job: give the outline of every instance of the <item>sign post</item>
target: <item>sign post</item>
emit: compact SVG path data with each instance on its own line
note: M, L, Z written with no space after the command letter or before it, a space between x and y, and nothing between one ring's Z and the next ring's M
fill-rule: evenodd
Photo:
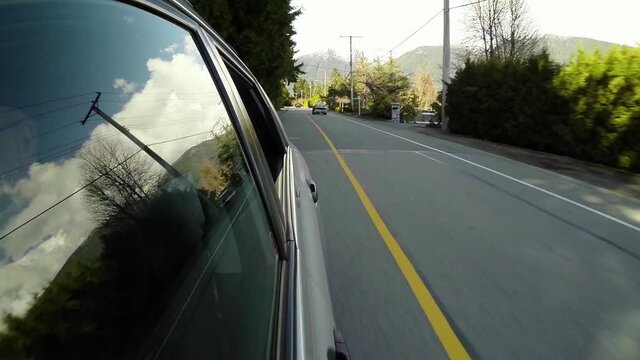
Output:
M400 115L402 107L400 103L391 103L391 118L392 122L399 123L400 121Z

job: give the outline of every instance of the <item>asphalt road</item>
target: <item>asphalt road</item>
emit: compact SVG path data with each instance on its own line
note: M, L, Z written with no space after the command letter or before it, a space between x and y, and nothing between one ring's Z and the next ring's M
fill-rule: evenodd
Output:
M606 190L535 167L422 134L418 128L409 125L363 120L335 114L312 116L309 110L291 109L280 114L288 136L303 153L319 188L319 210L329 282L336 320L354 359L437 359L450 357L446 343L459 342L473 359L640 359L640 203ZM385 238L330 147L321 132L332 142L391 234ZM434 323L414 285L417 281L425 285L438 308L448 321ZM388 241L391 235L419 276L411 282ZM443 338L443 329L449 327L455 335L455 340Z

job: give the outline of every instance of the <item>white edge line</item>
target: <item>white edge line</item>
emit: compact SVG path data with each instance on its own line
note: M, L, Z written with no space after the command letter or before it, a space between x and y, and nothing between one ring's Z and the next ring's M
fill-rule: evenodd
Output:
M427 158L436 162L440 164L444 164L445 163L439 160L429 156L423 153L418 151L414 151L414 153L423 157Z
M513 181L551 196L569 203L575 206L601 216L638 232L640 232L640 227L634 225L607 214L575 201L542 188L497 171L450 153L403 137L384 130L379 129L375 127L360 123L350 119L344 118L342 119L356 124L406 141L442 154L456 159Z

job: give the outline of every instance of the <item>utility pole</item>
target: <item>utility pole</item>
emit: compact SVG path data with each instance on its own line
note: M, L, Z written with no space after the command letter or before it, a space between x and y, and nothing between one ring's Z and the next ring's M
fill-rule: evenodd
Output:
M350 72L351 94L351 106L353 112L354 89L353 68L353 59L352 42L353 38L362 38L362 36L346 35L342 36L339 37L344 38L348 37L349 39L350 51Z
M107 114L102 111L98 106L98 102L102 92L97 92L97 96L92 102L92 104L87 114L81 123L81 125L85 125L90 116L94 113L100 116L108 123L114 127L154 160L161 166L171 175L175 178L182 176L175 168L156 153L151 148L128 131L128 129L121 125Z
M441 126L442 130L448 131L448 119L445 112L447 92L447 87L450 80L450 37L449 0L444 0L443 17L444 17L443 42L443 63L442 86L442 103L441 115L442 113Z
M326 98L328 94L327 93L327 72L325 68L324 73L324 95Z

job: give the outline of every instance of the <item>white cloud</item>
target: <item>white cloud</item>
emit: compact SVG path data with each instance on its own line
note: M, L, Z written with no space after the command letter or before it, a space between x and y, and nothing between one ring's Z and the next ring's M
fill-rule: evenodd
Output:
M60 164L52 163L39 164L35 163L30 167L27 177L20 180L12 186L5 184L0 189L0 193L9 195L13 201L25 205L22 211L12 217L3 228L0 233L4 234L32 218L53 204L71 193L80 187L82 179L79 168L80 160L75 157ZM45 216L40 216L29 224L3 240L2 244L6 254L14 259L19 259L31 249L57 233L64 230L70 241L78 243L84 239L93 226L88 213L84 208L84 199L80 196L74 196L53 209Z
M175 43L172 44L163 49L163 52L169 53L173 54L174 53L178 50L179 46L179 44Z
M133 23L134 19L132 16L123 16L123 20L127 23Z
M147 61L148 79L136 93L136 85L121 79L114 79L114 87L132 94L131 98L113 118L128 129L143 142L149 144L164 142L150 147L170 162L174 161L191 147L211 137L211 132L229 121L207 69L202 62L191 38L186 38L183 47L185 52L172 54L171 59L152 58ZM80 192L6 238L0 243L5 253L16 261L0 266L0 315L4 312L21 313L27 309L34 293L40 291L56 274L66 259L87 237L95 225L87 208L85 199ZM22 210L10 218L0 230L0 234L4 234L23 223L82 186L83 178L80 170L81 160L76 157L61 162L36 163L31 166L26 177L12 184L0 180L0 195L9 196L14 203L22 205ZM106 124L101 124L94 129L87 142L96 141L104 137L104 130L113 133L113 128ZM131 143L124 135L119 134L110 138Z
M136 84L133 82L127 82L125 79L121 78L116 78L113 83L113 88L121 90L124 94L129 94L134 92L136 88Z
M31 251L19 260L0 267L0 313L24 314L29 307L35 294L41 291L60 269L68 257L74 252L78 245L77 241L72 241L62 230ZM4 326L0 322L0 330Z
M113 116L116 121L130 129L133 134L147 144L166 141L218 129L223 123L228 123L226 112L220 101L207 69L201 61L193 41L188 36L184 43L184 53L176 53L168 60L157 58L149 59L146 64L150 77L140 91L132 95L131 99L122 110ZM174 161L188 148L188 144L196 144L212 136L208 133L181 140L176 140L163 144L152 146L152 149L170 161ZM100 125L94 132L99 133L108 129L108 125ZM148 123L157 123L157 126L145 127Z

